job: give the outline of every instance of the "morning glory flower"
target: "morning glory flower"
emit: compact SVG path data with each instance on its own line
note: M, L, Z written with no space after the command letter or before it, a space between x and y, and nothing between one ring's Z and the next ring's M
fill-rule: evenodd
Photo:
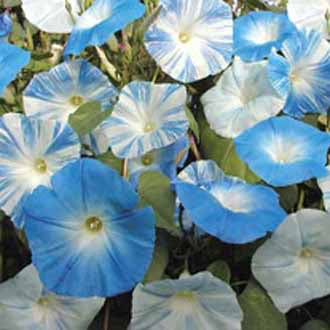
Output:
M330 0L313 0L312 2L307 0L288 0L287 7L288 15L291 21L300 29L304 28L311 29L321 32L325 37L329 37L330 31Z
M6 42L0 41L0 98L8 84L14 80L19 72L20 72L22 68L28 64L30 60L30 53L20 48L10 44Z
M260 123L243 133L235 139L236 150L240 158L247 163L251 170L270 185L276 186L285 186L305 181L314 177L318 178L326 174L325 166L327 153L330 146L330 135L320 131L311 126L285 116L268 119Z
M235 20L234 27L234 54L239 56L242 59L246 61L257 61L269 56L273 47L277 50L281 48L283 41L296 32L294 25L289 20L286 14L280 14L264 11L260 11L256 12L252 12Z
M285 211L280 207L278 195L270 188L260 185L251 185L238 178L225 175L215 162L211 160L194 162L187 167L178 175L178 179L173 183L179 199L187 211L188 215L195 224L206 232L216 237L225 242L232 243L241 244L253 241L263 236L268 232L273 231L284 219L286 215Z
M104 298L75 298L63 296L59 296L47 290L40 281L38 273L34 266L30 265L25 268L13 278L1 284L0 285L0 309L1 329L24 330L61 330L65 329L76 330L87 330L89 325L101 308L104 303Z
M22 207L27 197L37 186L42 185L49 186L51 176L62 167L80 157L80 145L78 137L69 126L55 121L46 121L31 119L20 114L9 113L4 115L0 118L0 208L11 217L16 226L23 227L25 220L24 214L22 214Z
M326 166L326 175L322 177L318 178L317 183L318 181L318 186L319 186L322 192L323 196L324 208L325 206L326 211L330 212L330 166Z
M247 63L242 61L238 58L235 58L232 65L222 75L216 85L204 94L201 99L204 109L205 116L211 127L217 134L229 138L234 138L245 130L262 121L278 114L283 107L284 101L277 93L268 81L267 72L267 62L263 61L254 63Z
M228 284L215 277L210 272L202 272L192 276L188 275L181 276L178 280L166 280L154 282L145 285L139 284L136 288L133 293L132 321L129 327L130 330L158 330L162 329L181 330L203 329L214 330L222 329L225 330L240 330L243 314L238 303L235 293Z
M138 209L139 198L129 183L119 176L117 172L95 160L85 158L68 165L54 175L51 180L51 188L40 186L29 197L24 207L27 218L26 231L32 253L32 261L38 270L42 281L48 289L58 294L80 297L97 296L113 296L130 290L144 277L152 258L155 236L155 221L153 210L149 207Z
M135 187L138 185L139 179L141 174L147 171L159 171L171 179L175 179L177 172L177 167L182 167L188 155L189 145L189 141L187 137L184 137L179 140L173 144L163 148L153 150L140 157L131 159L128 160L128 167L129 179L132 185Z
M196 81L211 75L218 73L226 67L231 62L233 42L233 25L232 12L230 6L221 0L195 0L193 4L190 0L160 0L159 3L162 7L158 16L155 21L149 28L145 34L145 44L146 48L150 54L156 61L163 71L175 79L186 83Z
M303 30L285 40L282 46L281 51L284 56L273 52L269 59L269 78L273 86L282 97L287 99L284 109L284 113L300 118L306 113L326 113L330 103L330 95L328 91L330 88L330 45L319 32Z
M7 37L10 33L12 29L12 21L10 15L6 13L2 13L4 14L0 14L0 42L3 41L7 41Z
M105 121L107 126L106 134L113 152L118 158L135 158L143 155L150 151L170 145L186 135L189 125L185 112L185 107L187 95L185 87L177 84L154 84L150 82L138 81L133 81L124 87L121 92L117 103L110 117Z
M23 98L25 113L34 118L47 119L53 119L64 123L68 122L69 116L85 103L93 101L100 101L102 111L110 109L114 104L117 93L117 89L112 85L107 77L99 69L88 62L89 61L79 59L62 63L56 66L48 72L45 72L35 75L23 93ZM104 129L101 123L90 135L82 138L82 141L91 147L97 154L106 152L108 148L108 142L106 137L102 133Z
M265 244L259 248L253 258L252 265L252 270L254 275L267 291L278 309L284 313L292 308L303 304L313 299L322 297L326 295L330 294L330 250L329 241L330 225L328 213L313 209L303 209L296 213L289 215L285 221Z

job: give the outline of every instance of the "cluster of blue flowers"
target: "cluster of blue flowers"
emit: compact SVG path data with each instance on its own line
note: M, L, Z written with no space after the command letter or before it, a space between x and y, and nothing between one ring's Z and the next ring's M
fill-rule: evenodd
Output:
M130 330L194 330L240 330L243 314L234 291L229 284L206 271L191 275L185 270L178 279L169 279L141 284L152 261L156 238L157 209L140 202L138 188L141 175L148 171L158 171L168 178L176 198L178 230L185 232L195 226L197 236L209 235L229 244L245 244L274 233L254 254L251 272L266 290L277 308L284 313L311 300L330 294L330 225L328 212L304 208L288 215L281 205L275 188L298 184L316 177L323 192L325 210L330 211L330 169L326 166L330 139L330 134L300 120L307 114L327 115L330 104L330 45L327 40L330 32L330 3L326 1L289 0L286 12L255 11L234 19L232 8L222 0L160 0L155 12L145 12L148 1L130 0L21 0L26 20L45 33L68 34L62 61L50 70L34 75L22 93L22 113L6 113L0 117L0 207L19 230L24 229L32 255L32 263L12 279L0 284L0 330L86 329L108 298L134 289ZM166 78L167 83L133 80L120 87L103 72L80 55L88 47L95 47L95 53L103 55L101 46L120 31L144 16L144 48ZM218 79L200 98L207 124L217 135L232 140L239 157L259 179L257 183L227 175L213 159L201 159L187 109L194 83L215 74ZM5 94L10 83L21 75L31 58L31 53L8 42L12 27L10 13L0 15L0 96ZM111 114L86 134L77 134L69 120L81 107L90 102L97 102L104 114L111 108ZM123 175L94 158L109 151L124 164ZM106 60L105 67L113 65Z

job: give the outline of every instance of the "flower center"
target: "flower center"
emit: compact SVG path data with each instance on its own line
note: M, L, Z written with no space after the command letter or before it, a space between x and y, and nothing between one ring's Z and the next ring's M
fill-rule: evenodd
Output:
M300 253L300 257L305 258L309 258L313 257L314 254L312 250L308 248L303 248Z
M144 132L146 133L149 133L155 130L156 126L153 122L150 122L146 123L146 124L144 128Z
M85 222L85 227L88 231L92 233L96 233L100 232L103 228L103 223L100 218L93 216L94 217L89 217Z
M186 43L190 41L190 39L191 39L189 34L185 32L181 32L179 35L179 39L182 43Z
M73 95L70 99L69 101L71 105L79 107L77 106L79 106L83 104L84 100L84 98L78 95Z
M40 173L43 174L47 172L47 164L44 159L39 158L39 159L36 160L34 166L35 170Z
M49 299L48 301L47 297L42 297L38 299L37 304L44 307L48 305L49 303Z
M198 299L196 293L193 292L189 290L184 290L177 292L175 295L174 294L170 300L170 306L174 311L178 311L185 314L191 314L198 306Z
M141 160L142 164L146 166L150 166L154 161L154 157L152 153L148 153L146 154L143 156L142 156Z

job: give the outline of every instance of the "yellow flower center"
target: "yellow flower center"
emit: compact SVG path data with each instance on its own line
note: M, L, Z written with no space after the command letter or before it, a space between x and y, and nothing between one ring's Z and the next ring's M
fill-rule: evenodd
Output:
M47 297L42 297L38 299L37 304L43 306L47 306L49 303L49 299L48 301Z
M156 126L153 122L148 122L145 126L144 128L144 132L147 133L149 133L155 130Z
M47 165L44 159L43 159L40 158L35 161L35 165L34 166L36 171L42 174L47 172Z
M189 42L190 38L189 34L185 32L181 32L179 35L179 39L182 43L186 43Z
M103 222L97 217L92 216L94 217L89 217L85 222L85 227L87 230L88 231L92 233L96 233L100 232L103 228Z
M300 253L300 257L305 258L309 258L313 257L314 254L313 253L311 249L307 248L303 248Z
M75 95L71 97L69 101L71 105L75 106L79 106L82 105L84 101L83 97L82 97L78 95Z
M143 157L142 155L141 161L143 165L147 166L151 165L154 161L154 157L152 153L149 153L145 154Z

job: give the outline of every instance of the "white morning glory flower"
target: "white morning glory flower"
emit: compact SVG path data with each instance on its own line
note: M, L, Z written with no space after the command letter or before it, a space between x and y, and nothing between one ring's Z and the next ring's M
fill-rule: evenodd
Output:
M21 227L24 225L25 219L22 213L22 207L26 198L37 186L42 185L50 186L50 177L66 164L79 158L80 156L80 145L78 137L69 126L55 121L50 121L34 120L19 114L7 113L0 118L0 208L10 215L16 226Z
M34 266L30 265L25 268L13 278L1 284L0 285L0 317L1 321L0 326L0 330L87 330L89 325L101 308L104 303L104 298L77 298L61 296L56 295L51 292L46 290L41 282L37 271Z
M166 280L155 282L145 285L139 284L133 293L133 304L132 319L129 330L163 330L167 329L176 330L199 330L203 329L212 330L240 330L243 315L237 300L235 293L228 284L216 278L210 272L202 272L192 276L186 275L177 280Z
M330 146L330 135L319 130L311 126L286 116L268 119L247 130L235 139L235 147L238 154L241 159L248 164L249 168L270 185L277 186L285 186L305 181L314 177L318 178L323 176L327 173L325 168L327 152Z
M325 37L329 37L330 31L330 0L315 0L311 1L307 0L288 0L287 7L288 15L291 21L296 24L298 28L302 28L313 29L320 32L324 34Z
M102 111L110 109L113 105L118 92L116 88L112 85L107 77L96 67L85 60L78 60L63 62L56 66L48 72L45 72L35 75L23 93L23 100L25 112L28 116L35 118L57 120L63 123L67 122L70 115L85 103L93 101L100 101ZM103 133L102 123L90 134L82 138L82 141L88 145L97 153L104 153L108 148L108 142Z
M150 82L138 81L133 81L124 87L121 92L117 103L110 117L105 121L107 128L105 132L109 139L109 142L113 152L118 158L134 158L139 157L150 151L164 147L174 143L185 135L188 129L189 125L185 112L185 107L187 95L185 87L177 84L154 84Z
M330 90L330 45L319 32L303 30L285 40L282 46L281 51L284 56L273 52L269 59L269 78L273 86L282 97L287 99L284 108L284 113L300 118L306 113L326 113L330 103L330 95L328 91Z
M159 4L162 6L160 13L145 35L145 45L147 50L160 66L162 70L175 79L184 82L192 82L220 72L228 65L231 60L233 49L233 23L232 14L230 6L221 0L189 0L161 0Z
M323 200L325 209L329 212L330 212L330 166L326 166L326 175L323 177L318 178L317 183L318 181L318 186L319 186L322 192L323 196Z
M235 20L234 27L234 53L244 60L247 61L254 61L261 60L270 54L273 48L280 49L283 41L296 32L295 26L290 22L286 14L278 14L266 11L259 11L257 12L252 12Z
M247 63L242 61L238 58L235 58L233 64L223 74L217 84L202 96L201 101L204 107L204 111L211 128L219 135L229 138L234 138L244 131L259 122L276 115L280 112L284 105L284 101L277 93L268 81L267 72L267 62L263 61L254 63Z
M322 297L326 295L330 294L330 248L329 241L330 227L329 214L315 209L303 209L296 213L289 215L285 221L265 244L259 248L253 258L252 265L252 270L254 275L265 288L278 309L284 313L292 308L303 304L313 299Z

